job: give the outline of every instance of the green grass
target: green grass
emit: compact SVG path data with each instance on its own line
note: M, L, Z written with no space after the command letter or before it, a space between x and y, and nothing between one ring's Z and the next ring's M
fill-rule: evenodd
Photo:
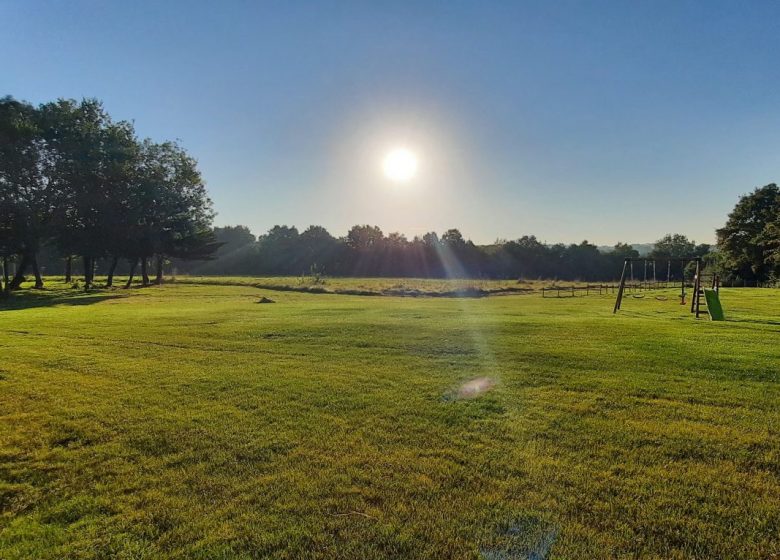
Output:
M780 290L723 289L721 295L728 322L697 321L673 299L627 298L619 315L613 317L611 296L544 300L538 294L481 298L368 297L269 291L250 286L179 285L81 294L75 290L27 291L12 298L0 316L0 558L355 558L489 558L773 558L780 550ZM459 398L461 383L488 376L496 386L476 398ZM277 303L256 304L263 294Z
M449 279L415 278L362 278L324 277L317 279L311 276L289 277L254 277L240 276L236 277L216 276L180 276L175 278L176 283L203 285L246 286L279 291L297 291L311 293L331 293L349 295L430 296L465 294L477 295L530 293L542 287L552 285L552 281ZM571 285L573 282L559 282L558 285Z

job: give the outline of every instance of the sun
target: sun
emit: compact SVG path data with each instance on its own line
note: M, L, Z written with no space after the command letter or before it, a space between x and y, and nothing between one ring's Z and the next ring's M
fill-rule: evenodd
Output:
M413 152L405 148L396 148L389 152L385 157L382 165L385 176L392 181L402 183L409 181L416 176L418 165L418 158Z

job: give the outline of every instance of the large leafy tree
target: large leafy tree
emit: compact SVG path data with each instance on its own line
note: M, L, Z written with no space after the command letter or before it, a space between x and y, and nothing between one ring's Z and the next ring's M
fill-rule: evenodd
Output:
M42 289L43 285L37 261L37 253L49 235L50 213L52 202L52 194L46 171L48 163L45 148L40 135L40 113L28 103L18 101L10 97L0 98L0 251L4 260L4 269L7 273L8 259L13 255L21 256L16 276L12 282L5 281L4 290L18 288L22 281L27 267L31 266L35 275L35 286Z
M258 253L261 271L267 273L296 274L302 272L299 268L299 232L297 228L284 225L275 225L264 235L260 236L258 243Z
M118 259L123 257L142 264L144 282L148 283L147 262L156 257L158 282L162 281L164 260L170 257L185 259L209 259L220 245L212 231L213 210L195 160L175 143L137 142L131 123L113 121L99 101L92 99L79 101L62 99L35 107L6 96L0 100L0 256L3 266L3 291L21 285L26 269L31 267L36 277L36 287L43 287L37 260L40 248L49 240L69 262L72 255L83 256L86 289L92 286L96 260L109 258L108 282L110 286ZM10 258L18 260L17 273L13 281L6 281Z
M121 253L135 263L140 260L143 284L149 283L147 266L150 258L156 258L156 281L161 284L163 277L163 265L166 258L171 257L186 259L207 259L220 247L211 227L214 213L203 182L194 159L176 143L169 142L158 144L146 139L140 147L140 157L128 203L127 242Z
M749 280L765 281L772 277L780 277L780 188L773 183L756 189L752 193L742 196L730 214L724 227L717 230L718 248L722 254L721 265L730 274Z
M3 191L0 195L0 255L2 270L2 283L0 286L0 295L7 296L11 286L9 266L11 261L18 252L20 245L18 227L21 221L17 214L18 210L18 206L11 197L7 196L7 192Z
M256 237L247 226L238 225L234 226L215 227L214 232L216 237L219 242L224 244L217 253L223 255L248 245L256 242Z
M672 234L670 233L655 242L654 247L649 256L656 259L673 258L685 258L695 256L696 243L688 239L687 236L680 234Z
M325 268L325 264L329 262L334 264L334 269L337 269L339 265L338 261L340 246L338 240L331 235L325 228L321 226L311 225L300 234L299 241L300 248L303 264L310 271L324 272Z
M351 228L348 233L346 239L346 245L351 248L357 251L367 251L374 247L378 246L384 238L384 234L380 228L376 226L362 225L356 225Z
M775 281L780 279L780 218L767 226L765 239L769 251L766 263L772 267L772 276Z
M671 261L670 259L686 259L696 257L703 257L709 253L710 246L706 244L697 245L694 240L689 240L687 236L678 233L674 234L667 234L656 242L653 249L648 256L656 260L656 264L661 267L666 267L666 273L659 267L662 277L673 280L680 278L691 278L695 273L695 265L691 262L686 261L681 263ZM705 259L705 267L709 261Z
M121 238L120 224L127 209L137 152L132 126L125 122L114 123L98 100L86 99L80 102L64 99L41 106L43 136L50 153L51 165L50 179L56 199L53 215L53 226L57 244L65 255L77 254L83 256L85 288L89 289L93 282L96 259L115 253Z
M348 256L351 265L347 273L353 275L376 275L380 265L380 253L383 249L384 235L380 227L367 225L356 225L350 229L344 241L348 251Z
M103 135L103 171L104 187L102 191L103 196L98 199L101 203L98 228L103 236L103 244L98 249L99 255L109 257L109 265L106 284L109 288L113 283L113 277L119 258L123 257L128 243L127 235L128 217L133 215L134 190L137 186L135 181L140 158L140 147L135 138L132 126L124 121L106 126Z
M599 266L602 261L602 255L596 246L585 240L578 244L572 244L565 249L562 254L562 265L567 272L567 276L583 280L592 280L598 278L599 272Z

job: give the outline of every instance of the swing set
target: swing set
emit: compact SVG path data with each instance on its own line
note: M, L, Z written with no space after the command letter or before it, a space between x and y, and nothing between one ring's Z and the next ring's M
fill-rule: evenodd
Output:
M712 274L711 288L707 289L703 288L703 277L702 273L703 265L701 257L688 257L684 258L664 258L658 260L667 260L667 282L658 282L656 275L656 259L644 258L625 258L613 314L620 310L628 280L629 286L634 284L634 263L644 263L644 283L646 287L661 288L667 288L671 282L672 263L680 263L681 267L680 296L680 305L686 305L686 292L685 271L688 265L692 263L696 266L692 289L690 311L697 318L703 315L708 315L713 320L724 320L723 310L719 298L719 292L720 284L718 275ZM648 265L652 265L652 284L648 280Z

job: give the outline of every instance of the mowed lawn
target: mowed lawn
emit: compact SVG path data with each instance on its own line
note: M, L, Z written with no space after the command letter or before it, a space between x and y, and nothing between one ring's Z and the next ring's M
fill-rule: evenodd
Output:
M695 321L670 291L667 300L628 297L617 317L612 315L612 296L544 300L539 294L471 298L371 297L267 291L251 287L177 285L86 294L62 289L16 296L0 316L0 559L25 558L325 558L376 559L710 558L769 559L780 553L780 290L723 289L721 297L730 322ZM459 386L482 377L482 394L463 394ZM275 304L256 304L261 295L275 299Z

